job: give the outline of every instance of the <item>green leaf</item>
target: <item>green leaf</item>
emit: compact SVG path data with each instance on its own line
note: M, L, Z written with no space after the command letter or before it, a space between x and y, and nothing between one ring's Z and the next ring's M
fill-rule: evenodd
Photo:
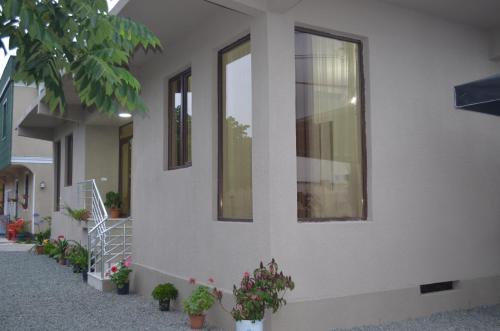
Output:
M140 83L128 69L128 64L133 53L137 48L152 49L161 49L160 41L147 27L126 18L109 15L106 0L2 0L0 15L0 38L9 37L9 48L17 48L15 78L28 84L35 83L46 83L46 98L52 111L64 111L66 104L63 85L62 74L72 77L81 102L84 106L94 107L105 113L117 113L118 104L130 111L146 111L147 107L140 96L141 88ZM0 41L0 47L6 52L6 45Z

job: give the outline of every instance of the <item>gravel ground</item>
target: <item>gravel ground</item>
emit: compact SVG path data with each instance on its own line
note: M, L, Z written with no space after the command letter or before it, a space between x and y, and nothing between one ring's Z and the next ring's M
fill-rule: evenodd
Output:
M366 326L350 329L350 331L391 331L395 330L414 331L487 331L500 330L500 304L493 306L485 306L467 310L461 310L435 314L427 317L419 318L400 322L396 322L375 326Z
M74 274L69 267L60 266L53 260L45 256L38 256L25 252L0 252L0 329L5 331L16 330L121 330L191 330L187 325L187 318L182 312L160 312L156 302L137 295L120 296L113 293L103 293L91 288L82 282L81 274ZM213 328L209 328L205 330L219 330Z

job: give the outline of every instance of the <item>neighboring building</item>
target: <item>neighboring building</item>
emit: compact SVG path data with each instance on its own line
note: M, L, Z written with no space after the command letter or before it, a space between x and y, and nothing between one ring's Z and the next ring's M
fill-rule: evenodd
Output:
M24 116L25 112L36 99L38 94L35 87L16 84L12 79L15 58L11 58L8 62L0 80L0 89L1 93L0 100L0 215L7 215L10 220L21 218L27 222L26 227L33 233L48 225L41 222L42 218L51 215L53 170L52 165L52 144L44 141L18 136L14 128L19 120ZM0 234L5 233L5 222L0 222Z
M498 302L500 297L499 231L500 203L500 141L499 118L454 109L453 86L500 72L500 50L494 42L494 29L499 28L497 0L485 1L471 11L467 1L424 2L419 0L301 0L201 0L143 1L119 1L114 11L148 25L161 39L165 51L157 54L136 54L131 67L141 82L149 114L133 116L133 120L111 118L82 108L70 92L69 109L63 117L50 114L42 101L20 122L19 133L55 142L57 201L81 206L80 182L94 178L102 195L109 191L122 191L126 214L133 218L133 289L147 296L157 283L169 280L179 287L182 299L189 293L188 278L202 280L214 277L230 303L232 284L238 284L244 271L250 271L261 261L276 258L281 267L295 279L296 289L288 295L288 306L277 314L266 318L269 330L322 330L413 317L444 310ZM55 205L53 233L85 241L87 228L68 219ZM233 321L218 308L209 313L209 320L230 330ZM418 286L442 282L455 289L422 296Z

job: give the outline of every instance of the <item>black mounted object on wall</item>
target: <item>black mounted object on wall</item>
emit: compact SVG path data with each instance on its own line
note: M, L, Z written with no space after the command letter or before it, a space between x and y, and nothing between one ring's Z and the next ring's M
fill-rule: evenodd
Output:
M496 75L484 79L461 85L455 87L455 102L456 108L461 109L485 113L500 116L500 75Z

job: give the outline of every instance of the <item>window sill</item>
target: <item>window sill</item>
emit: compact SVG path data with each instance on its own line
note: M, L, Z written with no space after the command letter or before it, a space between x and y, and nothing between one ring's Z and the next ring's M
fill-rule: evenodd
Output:
M190 164L182 165L181 166L169 167L166 169L166 171L175 170L188 168L193 166L192 165L190 162Z
M361 223L362 224L370 222L367 218L299 218L297 223L347 223L351 224L355 223L357 224Z
M241 219L223 218L217 218L218 223L219 222L234 223L253 223L253 219Z

